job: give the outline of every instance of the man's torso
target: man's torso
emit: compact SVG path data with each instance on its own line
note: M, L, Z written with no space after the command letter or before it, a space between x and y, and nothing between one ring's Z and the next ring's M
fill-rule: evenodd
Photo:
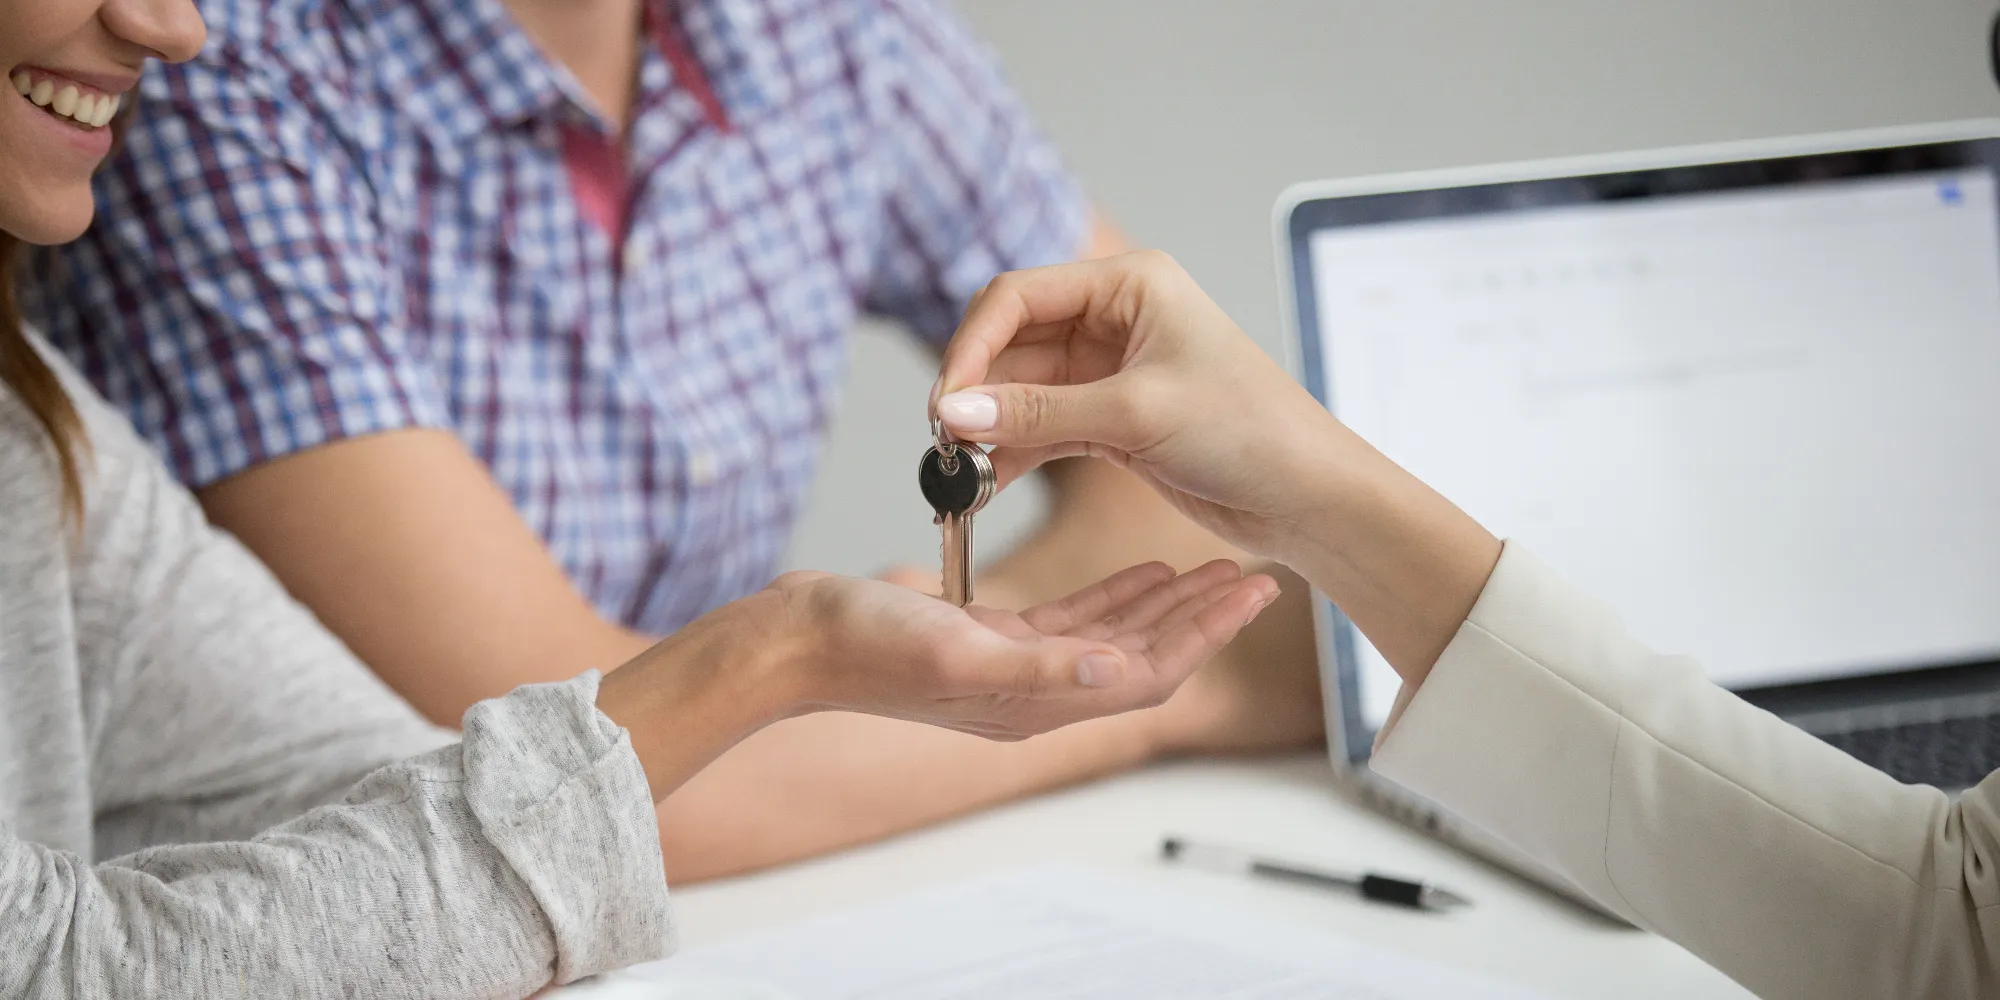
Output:
M564 138L616 131L593 118L572 79L547 62L494 0L208 2L215 33L200 65L147 83L148 105L201 119L200 141L184 141L174 120L148 127L109 179L108 235L95 234L60 263L99 281L76 298L104 311L46 316L51 333L195 485L326 439L407 425L448 427L488 468L581 591L609 618L662 632L764 584L782 556L843 372L846 333L860 309L884 308L937 333L944 307L999 269L1062 255L1021 247L1077 239L1079 204L1030 135L1016 148L987 149L1009 103L957 135L917 109L938 87L896 75L930 45L959 60L962 39L929 37L922 4L727 0L651 7L684 48L646 44L636 108L623 138L628 202L622 243L582 208ZM147 290L120 288L120 271L161 252L187 258L186 242L204 253L168 276L196 275L183 315L148 316ZM1032 205L996 232L954 232L985 211L981 156L1021 157ZM177 241L148 207L161 190L189 184L221 208L179 211L172 224L220 226L219 235ZM238 168L232 149L283 167ZM952 242L991 241L992 251L967 255ZM210 78L233 81L229 96L209 95ZM146 362L126 359L136 339Z

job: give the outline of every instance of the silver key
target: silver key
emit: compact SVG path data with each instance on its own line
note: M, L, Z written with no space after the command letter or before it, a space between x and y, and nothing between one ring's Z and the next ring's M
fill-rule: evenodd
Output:
M995 490L996 478L989 456L981 449L951 441L939 432L936 445L926 450L920 462L919 482L922 493L937 514L936 522L942 530L943 598L962 608L973 600L973 516L989 501Z

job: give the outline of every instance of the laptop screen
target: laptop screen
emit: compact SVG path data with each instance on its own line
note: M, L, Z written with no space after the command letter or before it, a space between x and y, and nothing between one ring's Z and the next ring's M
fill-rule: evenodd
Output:
M2000 208L1995 201L2000 142L1977 142L1340 199L1306 205L1292 217L1308 381L1341 419L1503 537L1518 540L1581 588L1616 609L1637 637L1656 649L1697 656L1717 682L1741 690L2000 657ZM1342 683L1369 735L1382 724L1398 680L1360 635L1346 629Z

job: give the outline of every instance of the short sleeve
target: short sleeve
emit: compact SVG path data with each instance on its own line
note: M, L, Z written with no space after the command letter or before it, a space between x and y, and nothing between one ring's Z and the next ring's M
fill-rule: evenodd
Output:
M275 38L253 46L226 38L189 64L156 67L143 79L119 152L96 179L99 221L82 240L42 255L23 298L27 313L161 452L179 478L198 487L262 462L331 441L395 428L448 425L439 381L402 325L401 288L378 231L378 195L364 169L365 148L338 129L351 125L327 83L284 74Z
M1079 186L1065 170L1051 144L1035 128L1021 102L1003 78L995 58L954 15L930 0L879 0L879 18L862 65L876 69L868 96L881 123L890 160L884 234L865 302L868 310L905 322L926 339L941 342L951 334L971 296L997 273L1076 259L1088 235L1090 208Z

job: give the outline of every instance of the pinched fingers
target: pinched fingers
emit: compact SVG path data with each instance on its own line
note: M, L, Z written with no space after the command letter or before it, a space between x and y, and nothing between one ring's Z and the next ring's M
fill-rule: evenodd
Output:
M1019 447L1003 446L994 448L987 454L994 470L997 490L1003 490L1022 477L1048 463L1068 458L1081 457L1099 458L1119 467L1128 467L1129 457L1123 450L1081 441L1071 441L1036 447Z
M1041 384L1067 384L1088 380L1078 375L1073 338L1078 336L1074 322L1065 322L1025 327L1019 330L1009 344L995 354L986 366L980 383L947 385L942 376L933 386L933 397L975 384L1022 382ZM1101 371L1090 377L1100 377L1110 371Z
M1031 448L1079 442L1133 452L1157 441L1183 414L1173 403L1177 392L1155 372L1133 369L1070 383L1046 384L1030 382L990 383L954 391L939 397L934 411L944 427L963 440L996 446Z
M975 295L945 351L940 369L939 386L944 393L985 381L996 358L1029 329L1063 323L1086 315L1110 274L1086 261L1014 272L997 276Z
M1027 331L1052 329L1074 322L1078 333L1095 330L1098 336L1122 337L1130 332L1136 317L1137 304L1147 290L1189 281L1168 255L1155 251L1138 251L1100 259L1047 266L999 275L975 296L944 355L938 383L945 393L987 381L996 358Z

